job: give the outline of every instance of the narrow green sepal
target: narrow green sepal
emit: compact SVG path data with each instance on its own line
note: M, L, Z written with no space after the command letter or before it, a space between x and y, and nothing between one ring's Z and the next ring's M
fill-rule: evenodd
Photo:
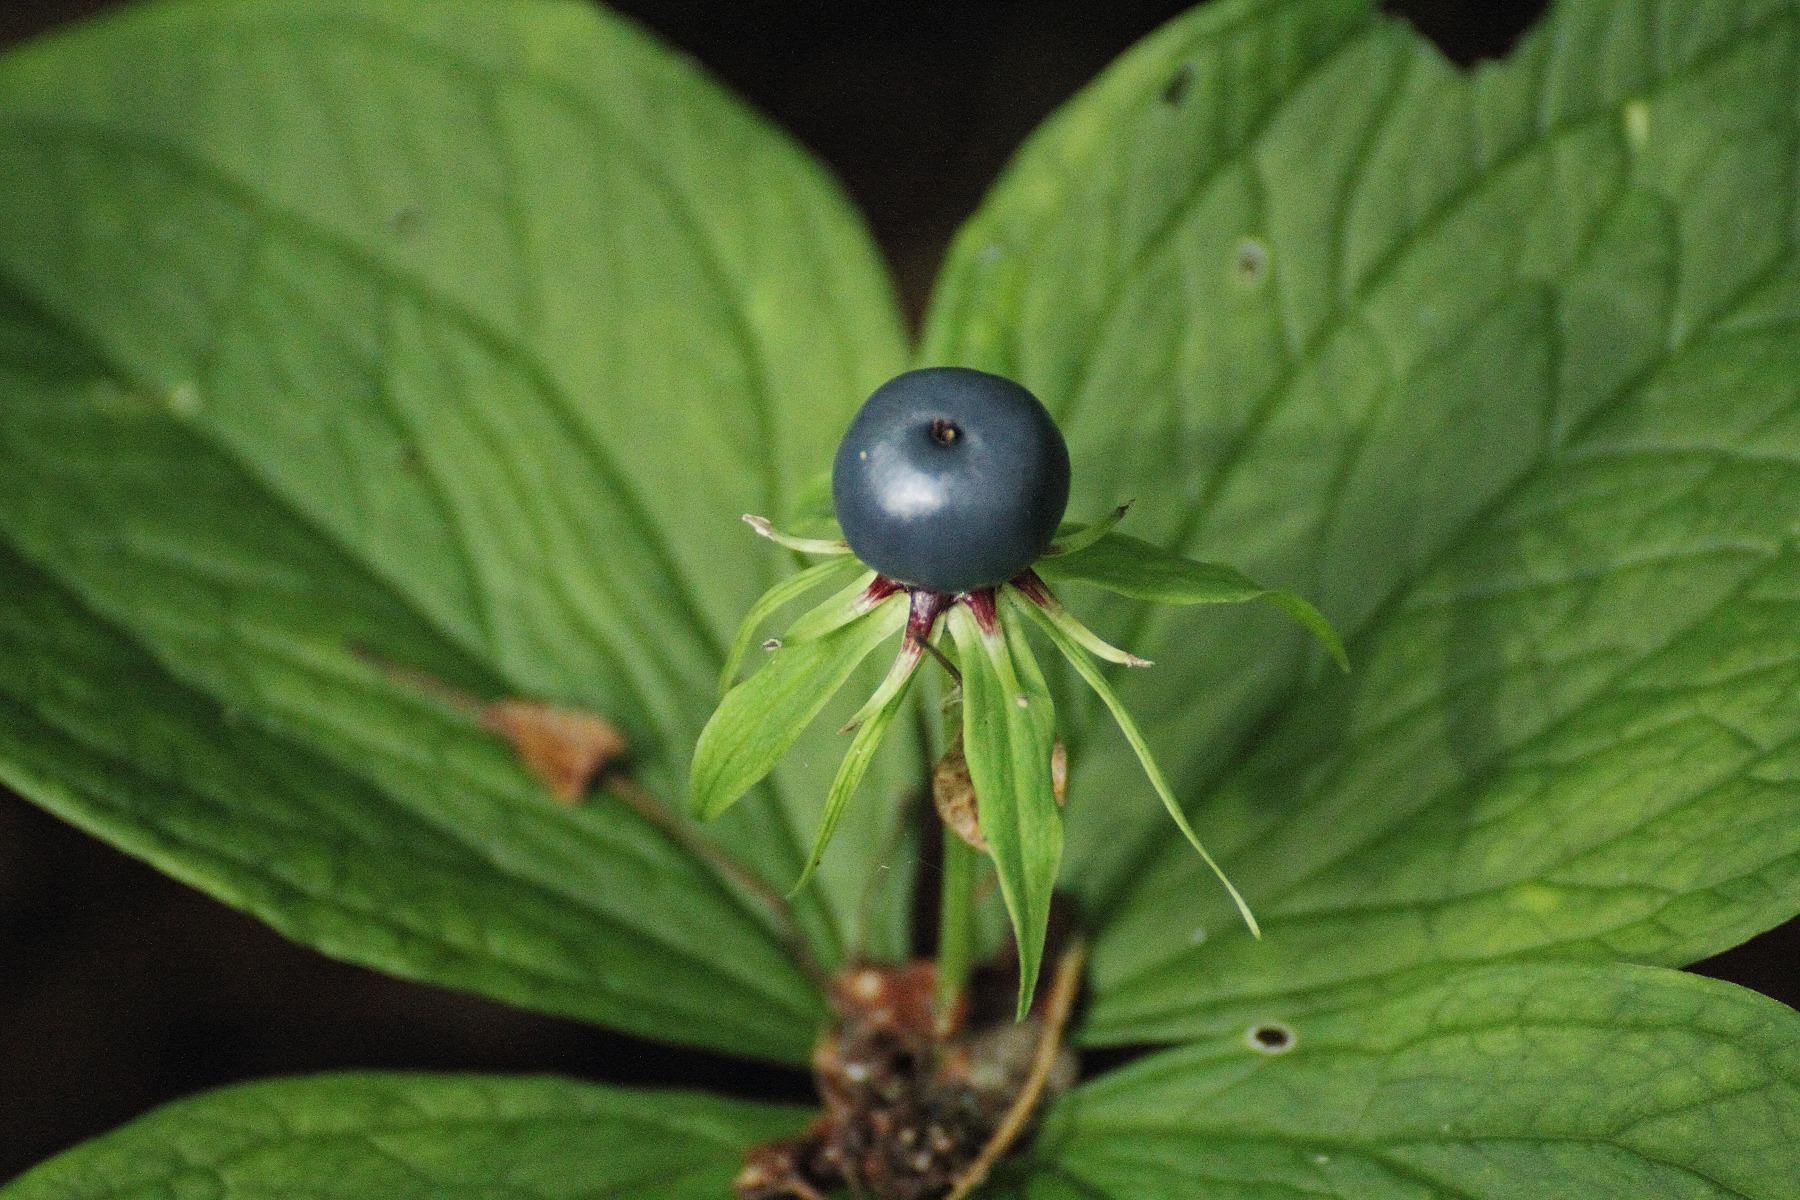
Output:
M1004 621L994 631L983 631L966 604L957 604L948 613L948 624L963 670L963 746L976 794L978 820L991 856L1017 944L1020 970L1019 1019L1028 1013L1041 967L1051 900L1062 854L1063 826L1050 778L1054 741L1054 705L1034 656L1012 624Z
M1044 557L1058 557L1079 552L1113 530L1125 517L1135 501L1127 501L1099 521L1089 525L1066 523L1059 527L1056 539L1044 553Z
M1232 567L1189 559L1127 535L1110 531L1080 550L1039 560L1034 569L1049 580L1086 583L1139 600L1176 605L1234 603L1262 600L1281 609L1313 634L1343 671L1349 671L1349 658L1339 635L1315 607L1295 593L1263 587Z
M732 685L755 639L756 634L766 620L782 607L816 588L835 582L841 577L846 580L861 570L860 565L852 558L841 556L808 567L772 586L752 605L738 628L719 678L719 691L722 696Z
M1036 608L1078 644L1101 659L1135 668L1147 668L1154 665L1151 661L1114 646L1102 639L1064 607L1033 572L1028 572L1013 584L1019 598Z
M753 514L744 514L742 519L758 534L787 548L803 554L836 556L849 554L850 550L847 542L841 539L809 538L792 536L776 529L768 518Z
M1106 705L1134 752L1157 794L1182 833L1223 885L1252 935L1261 939L1260 926L1244 898L1201 841L1193 829L1151 753L1139 727L1092 658L1057 622L1025 596L1008 588L1001 596L1001 603L1038 624L1068 661Z
M872 610L884 601L893 597L895 593L878 594L870 589L876 578L875 572L864 568L851 582L824 602L800 616L788 627L779 640L784 645L796 645L823 637Z
M923 657L923 651L916 645L903 644L892 668L870 698L846 727L855 729L855 734L829 789L814 842L802 871L788 896L798 894L811 879L850 800L866 774L874 755L903 703Z
M897 594L821 636L779 647L757 673L730 689L700 735L690 773L688 807L695 816L704 820L715 819L770 773L781 758L874 648L900 631L908 615L904 597Z

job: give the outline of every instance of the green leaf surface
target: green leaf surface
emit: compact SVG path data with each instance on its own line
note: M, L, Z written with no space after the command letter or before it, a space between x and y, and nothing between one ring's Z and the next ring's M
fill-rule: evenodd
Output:
M897 645L897 636L907 621L907 600L897 593L854 619L806 640L786 642L768 654L760 670L728 692L701 735L695 751L688 793L690 811L705 821L719 817L765 777L874 650L885 643ZM835 598L822 607L839 604Z
M752 900L736 895L656 828L610 797L571 812L546 802L501 745L426 700L390 691L377 711L433 780L433 789L382 791L384 743L371 742L372 771L364 774L294 738L271 732L171 674L129 638L29 565L0 550L0 781L91 833L329 953L406 977L448 984L567 1015L605 1018L652 1037L682 1031L708 1044L803 1059L822 1014L820 1003ZM380 688L365 669L328 680L323 695L343 702L334 726L351 732Z
M1343 670L1350 666L1339 635L1315 607L1294 593L1264 588L1231 566L1194 561L1126 535L1109 532L1086 544L1077 544L1065 555L1046 558L1037 565L1040 573L1051 579L1090 584L1119 595L1153 603L1174 605L1227 604L1263 600L1282 610L1314 635Z
M742 511L787 512L789 491L817 471L857 401L902 363L898 318L867 236L819 168L691 67L625 22L588 5L420 0L252 0L138 6L12 52L0 64L0 542L8 567L7 725L0 766L25 794L302 938L354 960L664 1037L795 1058L806 1052L806 1022L728 1009L745 954L768 962L777 937L763 913L725 904L694 868L640 862L648 834L611 802L560 813L474 722L425 704L371 662L425 672L482 700L528 697L593 711L627 731L639 781L676 801L734 626L789 562L738 522ZM781 885L800 870L830 764L801 756L710 836ZM890 948L904 889L870 891L871 863L844 859L796 904L804 936L822 962ZM305 762L343 796L328 820L272 777L263 760ZM71 646L81 625L103 653L44 652L18 606L49 610ZM794 972L774 967L761 989L792 1015L817 1010ZM537 889L534 940L509 942L521 880ZM692 921L715 930L687 962L656 946ZM869 804L846 818L872 844L887 836L893 806ZM93 706L74 713L45 698L66 692ZM668 970L691 990L674 1011Z
M1062 818L1054 798L1050 765L1056 733L1054 706L1040 670L1015 621L1002 621L998 630L985 634L967 604L956 604L946 617L962 670L963 748L976 794L978 823L988 846L1017 945L1021 975L1018 1013L1023 1016L1034 994L1046 938L1051 898L1062 853Z
M1034 389L1062 423L1076 467L1073 511L1092 511L1130 495L1144 540L1186 556L1229 558L1253 577L1316 599L1348 641L1357 671L1339 681L1264 606L1172 611L1119 603L1092 614L1096 633L1157 662L1119 687L1215 851L1261 919L1267 939L1255 946L1158 813L1112 803L1138 771L1128 748L1093 738L1095 706L1058 677L1072 766L1065 881L1099 920L1086 1038L1121 1043L1212 1035L1268 1009L1332 1005L1453 964L1550 955L1680 965L1793 916L1800 898L1800 367L1799 8L1790 0L1562 0L1506 61L1459 73L1404 24L1357 0L1223 1L1182 17L1129 53L1034 137L955 245L927 330L926 359L999 371Z
M1254 1200L1647 1200L1788 1200L1800 1175L1800 1015L1741 988L1659 969L1584 965L1482 967L1400 989L1374 1003L1293 1019L1275 1002L1250 1025L1209 1035L1192 1046L1157 1054L1087 1084L1058 1103L1037 1142L1037 1163L1006 1194L1103 1200L1184 1200L1196 1196ZM1258 1045L1251 1029L1276 1029L1293 1039L1279 1054Z
M300 1196L336 1200L551 1200L603 1196L624 1200L713 1200L726 1195L748 1147L797 1132L807 1117L803 1111L684 1093L633 1091L553 1079L347 1073L237 1086L177 1102L41 1165L0 1190L3 1200L160 1200L173 1196L203 1195L221 1200Z

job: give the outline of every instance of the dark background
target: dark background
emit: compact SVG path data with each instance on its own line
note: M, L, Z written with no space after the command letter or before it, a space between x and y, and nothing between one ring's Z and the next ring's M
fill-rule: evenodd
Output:
M810 1093L803 1076L646 1043L332 962L153 872L0 790L0 1178L164 1101L208 1086L273 1074L359 1067L550 1071L621 1082L691 1084L736 1093L802 1099ZM1189 5L1179 0L1021 0L1011 3L872 3L865 0L625 0L616 4L704 63L831 165L868 218L895 272L909 315L919 314L945 245L1019 141L1050 111L1127 46ZM1541 0L1411 0L1393 4L1460 63L1501 54L1543 7ZM1800 1003L1800 922L1703 964L1698 969ZM0 47L111 4L104 0L0 0Z

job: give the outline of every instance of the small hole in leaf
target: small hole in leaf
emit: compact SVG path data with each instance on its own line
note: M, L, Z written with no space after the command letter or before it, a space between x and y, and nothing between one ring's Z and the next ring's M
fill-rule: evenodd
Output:
M1240 240L1236 248L1233 263L1233 275L1242 286L1252 287L1260 283L1266 276L1268 269L1268 251L1264 244L1255 238L1246 237Z
M1252 1049L1264 1054L1275 1055L1284 1053L1292 1049L1297 1040L1294 1031L1284 1024L1277 1022L1264 1022L1253 1026L1246 1032L1246 1042Z
M771 637L760 644L763 650L772 652L781 648L783 643L779 638Z
M1186 95L1193 79L1193 67L1184 63L1167 81L1160 94L1162 102L1170 107L1179 105Z
M957 442L962 436L962 432L956 423L945 418L933 418L930 429L930 437L940 445L949 446Z

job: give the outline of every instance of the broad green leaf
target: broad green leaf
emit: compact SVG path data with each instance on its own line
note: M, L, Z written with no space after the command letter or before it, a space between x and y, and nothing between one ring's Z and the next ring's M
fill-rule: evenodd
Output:
M748 1147L798 1132L807 1115L797 1110L676 1092L633 1091L556 1079L370 1074L320 1076L230 1087L170 1105L35 1168L0 1191L5 1200L141 1200L203 1194L218 1200L252 1200L273 1196L344 1200L488 1200L500 1196L545 1199L605 1196L625 1200L712 1200L725 1195Z
M1126 535L1109 532L1086 544L1078 543L1065 555L1046 558L1036 565L1046 578L1094 585L1112 593L1155 604L1190 605L1230 604L1261 600L1278 607L1314 635L1342 670L1350 666L1339 635L1313 605L1294 593L1264 588L1231 566L1194 561Z
M978 822L988 846L1017 945L1021 974L1018 1012L1023 1016L1035 992L1047 931L1051 897L1062 852L1062 817L1055 802L1051 778L1051 758L1056 733L1054 706L1035 659L1014 622L1001 622L999 630L984 632L967 604L953 605L947 619L962 671L963 748L976 794Z
M1377 1002L1291 1019L1278 1002L1249 1023L1103 1076L1061 1100L1038 1139L1037 1157L1015 1194L1109 1200L1173 1200L1200 1195L1239 1198L1341 1197L1345 1200L1600 1200L1789 1200L1800 1175L1800 1016L1745 989L1659 969L1612 966L1536 965L1480 968L1397 990ZM1254 1041L1258 1028L1293 1037L1285 1052L1271 1053Z
M898 646L897 636L907 621L907 603L904 595L894 594L868 612L817 637L786 643L770 653L760 670L728 692L698 740L688 790L689 809L702 820L715 820L765 777L874 650L885 643Z
M627 806L603 796L572 812L548 802L503 747L424 699L387 688L366 667L300 676L340 705L333 717L348 739L365 719L370 762L386 770L411 755L435 782L432 791L381 790L382 769L361 773L296 737L272 732L168 672L131 639L31 566L0 548L0 781L55 814L325 952L405 977L447 984L570 1016L604 1019L649 1036L683 1035L717 1047L803 1060L824 1011L754 900L737 895ZM256 630L252 613L230 628Z
M1181 797L1268 933L1255 946L1158 813L1112 804L1138 770L1128 749L1094 737L1096 709L1058 678L1072 765L1066 881L1100 923L1086 1038L1118 1043L1210 1035L1268 1007L1332 1003L1455 963L1546 954L1680 965L1792 916L1800 890L1800 663L1792 630L1800 626L1800 184L1790 167L1800 132L1800 10L1789 0L1563 0L1506 62L1459 74L1405 25L1356 0L1224 1L1179 19L1124 57L1034 138L957 243L930 321L925 356L1016 376L1049 404L1071 442L1077 512L1132 496L1144 539L1183 555L1227 558L1253 577L1316 599L1348 641L1357 671L1337 681L1261 606L1175 611L1117 602L1091 613L1097 633L1158 663L1118 681Z
M1021 619L1033 621L1051 640L1067 662L1104 703L1136 756L1153 789L1185 838L1225 889L1251 934L1260 938L1260 930L1255 917L1237 889L1202 842L1167 782L1136 722L1087 650L1053 617L1012 589L1006 589L1003 602Z
M719 692L722 696L735 682L742 665L764 624L776 611L818 587L845 582L865 571L853 558L841 557L809 566L777 582L745 614L726 656L726 663L720 674Z
M790 563L738 522L744 510L785 514L790 492L817 471L856 403L902 362L898 323L868 238L818 168L681 59L591 5L422 0L251 0L136 7L12 52L0 64L0 543L32 568L9 585L115 646L106 657L58 659L56 687L111 697L106 722L79 730L40 710L64 757L14 737L0 757L28 793L124 846L158 845L157 862L334 953L657 1035L791 1057L805 1051L805 1030L743 1039L725 1025L765 1021L691 996L693 1016L670 1020L655 949L601 951L622 924L654 940L713 903L701 892L644 909L640 875L592 849L623 821L616 805L558 814L472 723L431 709L370 662L424 671L483 699L538 698L597 712L630 734L633 772L652 793L675 803L735 624ZM221 758L205 804L118 801L76 748L105 738L110 756L165 719L141 698L163 687L180 690L186 738L256 736L345 777L342 825L318 824L247 759ZM720 829L704 831L774 883L793 879L829 779L829 764L801 755ZM844 854L795 905L804 935L821 961L887 948L903 896L883 888L863 915L872 865ZM517 876L540 880L561 906L554 988L508 976L505 960L551 955L490 933L490 892ZM726 991L744 953L766 954L775 936L761 913L715 914L716 935L685 970L703 993L702 963ZM311 872L314 890L382 891L385 906L317 937L300 899L269 876ZM463 849L454 873L401 836L421 820ZM894 806L869 804L846 817L860 843L884 838ZM230 853L232 838L265 824L286 830L279 852ZM444 940L493 957L492 970L439 965ZM16 656L3 688L27 696L48 686ZM388 849L339 868L350 828ZM776 973L790 1011L814 1008L791 972ZM162 788L183 782L173 762L152 762ZM159 670L154 686L120 668Z

